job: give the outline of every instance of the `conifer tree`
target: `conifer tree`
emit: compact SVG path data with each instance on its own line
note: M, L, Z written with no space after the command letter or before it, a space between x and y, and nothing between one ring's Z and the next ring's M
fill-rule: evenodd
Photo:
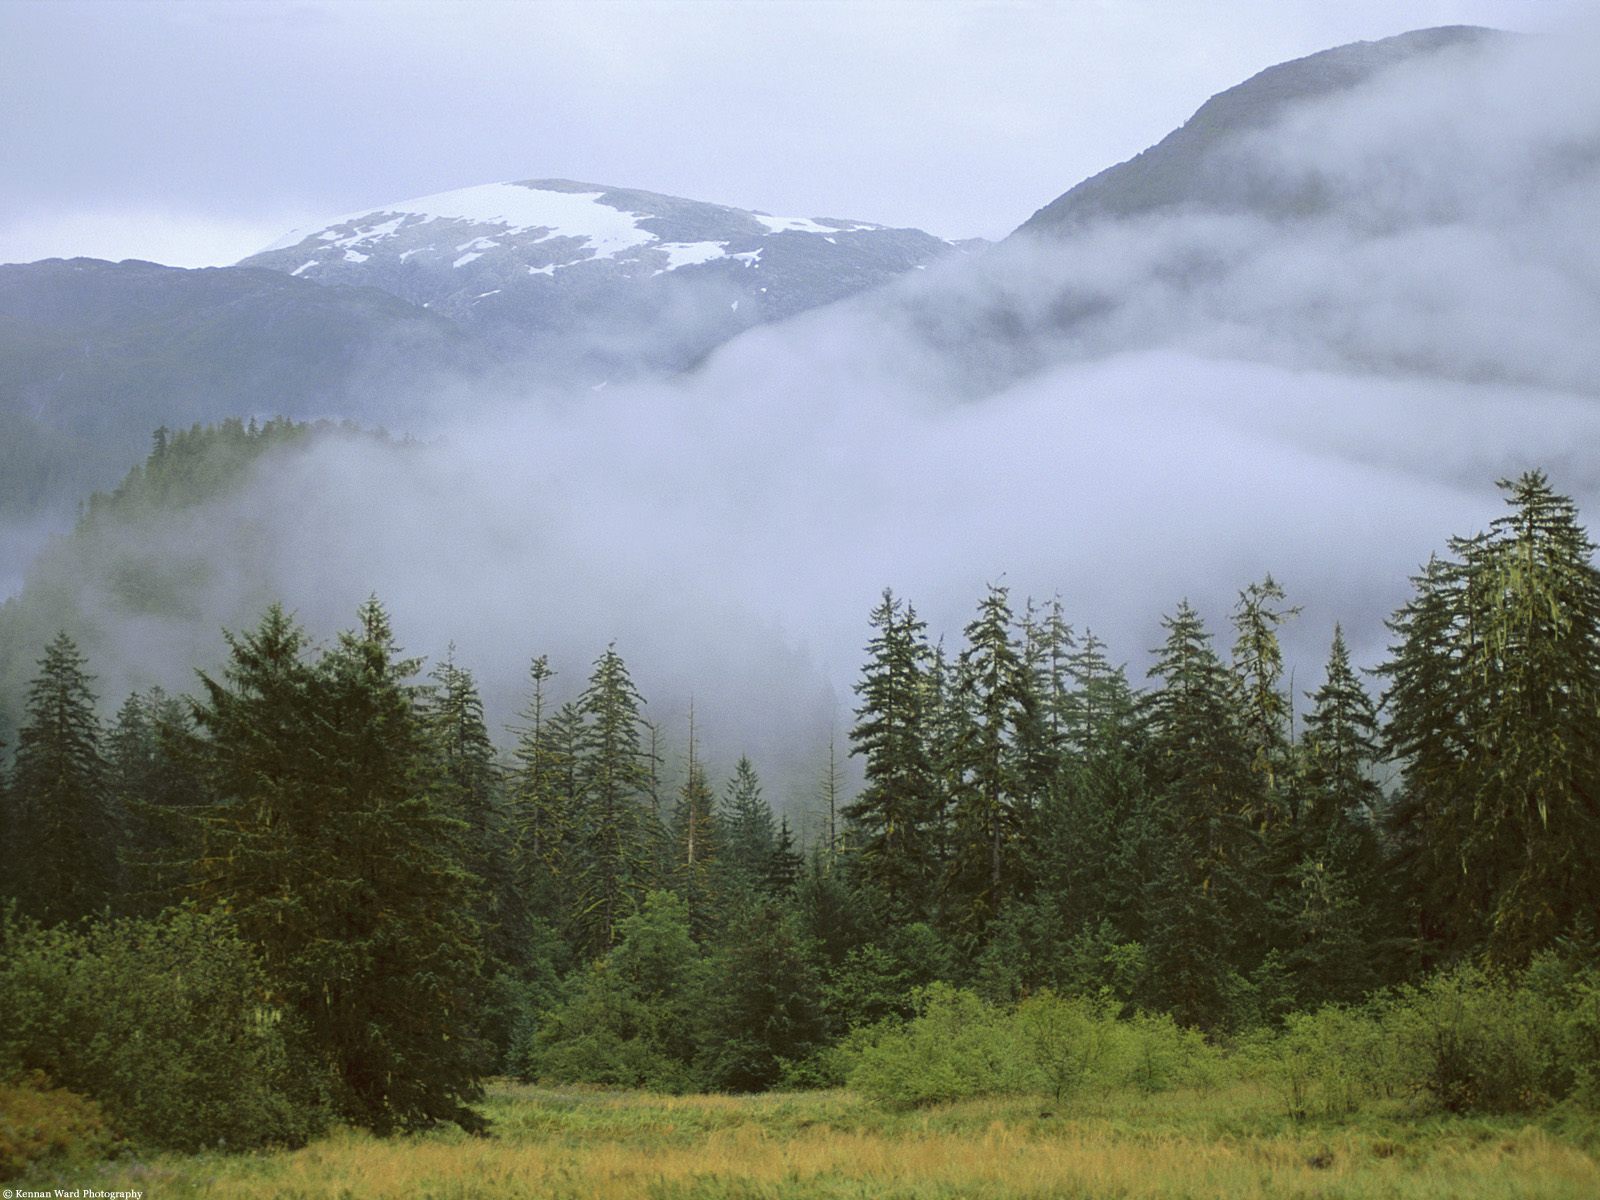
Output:
M577 710L583 720L576 774L576 829L578 864L576 917L588 952L598 955L613 943L618 922L635 909L649 882L651 837L645 807L649 773L640 741L642 700L630 678L625 664L613 645L597 660Z
M452 643L445 658L430 675L434 685L428 698L427 716L443 778L445 796L467 828L466 845L468 870L486 881L498 881L500 875L498 813L499 772L495 762L494 747L487 730L481 697L471 672L455 662L455 648Z
M1314 708L1307 719L1303 744L1306 781L1313 808L1309 816L1314 823L1325 824L1337 814L1368 823L1377 818L1382 802L1382 792L1370 772L1381 756L1376 708L1351 665L1342 629L1336 625L1324 682L1316 692L1308 694Z
M112 900L117 876L115 855L117 831L112 815L101 743L102 733L84 657L64 631L49 643L28 692L8 797L8 884L22 912L45 923L72 921L100 911Z
M547 691L554 674L547 656L539 655L530 664L531 697L521 716L522 724L513 730L517 736L514 757L516 765L511 780L511 815L519 888L536 906L547 911L554 905L559 881L567 870L573 829L571 759Z
M721 858L714 796L699 758L694 723L694 713L692 703L689 717L688 758L686 774L675 803L671 822L674 850L674 887L684 899L693 933L701 939L708 935L715 921L716 882Z
M1386 902L1392 891L1382 871L1375 823L1383 795L1370 773L1379 756L1376 710L1351 666L1342 631L1336 626L1323 686L1309 696L1313 703L1300 749L1301 789L1307 806L1296 826L1282 834L1285 863L1275 864L1275 893L1270 906L1280 938L1280 959L1301 1001L1308 1004L1358 999L1393 971L1395 938L1384 936L1394 906Z
M231 657L221 681L201 675L205 696L195 707L198 756L206 771L212 799L203 814L203 854L194 869L202 895L228 905L244 935L260 949L293 1037L304 1078L325 1089L337 1115L380 1132L450 1120L474 1128L482 1121L464 1105L478 1095L478 1075L488 1061L474 1028L481 957L471 878L463 867L465 827L440 798L441 772L418 689L409 682L418 664L399 657L383 609L372 600L360 609L359 625L313 666L305 661L306 636L276 605L253 633L229 638Z
M959 660L960 701L964 719L954 747L956 845L950 885L958 904L958 922L974 932L981 930L1011 896L1022 889L1021 852L1033 806L1047 774L1039 765L1043 752L1033 680L1012 634L1012 619L1005 587L992 586L965 633L967 645Z
M1232 617L1236 636L1231 657L1242 699L1241 711L1243 730L1251 749L1251 770L1259 777L1263 807L1251 817L1263 829L1294 820L1289 746L1290 698L1282 691L1283 658L1277 630L1284 622L1298 614L1299 609L1284 607L1285 593L1269 573L1260 583L1252 583L1241 592Z
M791 895L800 878L805 865L805 856L798 849L786 814L780 820L764 879L765 890L772 896L782 899Z
M719 834L725 864L735 885L752 890L761 888L766 880L776 842L776 829L771 807L763 795L759 778L748 757L741 756L724 792L718 814Z
M936 784L927 746L923 739L930 654L924 635L925 626L912 609L885 590L881 603L870 614L875 633L867 647L870 658L855 689L860 699L856 723L851 732L852 754L865 758L865 786L857 799L846 808L857 865L864 879L880 890L895 916L922 915L930 883L928 829L936 807Z
M1045 607L1042 617L1037 615L1031 598L1023 621L1024 641L1024 656L1036 696L1041 734L1052 758L1058 760L1067 746L1073 709L1072 664L1076 643L1072 627L1066 622L1061 598L1057 593Z
M1414 864L1423 935L1435 938L1448 956L1486 949L1501 962L1520 963L1600 907L1600 637L1600 575L1593 563L1594 547L1579 524L1572 501L1555 493L1541 472L1500 483L1512 511L1494 522L1487 535L1451 542L1452 560L1434 564L1417 580L1418 594L1390 625L1400 639L1386 672L1391 677L1389 745L1405 764L1405 790L1394 817Z
M779 1082L785 1063L802 1061L821 1043L823 1030L820 982L808 946L793 914L780 905L768 902L755 905L736 919L726 943L711 964L711 986L706 994L700 1072L712 1087L737 1091L760 1091Z
M1113 665L1106 654L1106 645L1091 631L1087 630L1068 656L1067 669L1070 687L1065 697L1062 721L1066 751L1082 759L1091 757L1098 751L1125 747L1133 737L1136 725L1134 698L1123 669Z
M1243 943L1260 934L1262 913L1253 872L1256 849L1249 818L1259 802L1258 778L1251 769L1253 755L1235 708L1233 680L1215 654L1198 614L1185 602L1163 624L1169 634L1150 673L1163 683L1146 701L1147 776L1159 808L1160 842L1144 915L1156 1002L1188 1024L1214 1025L1223 1019L1229 974L1248 965Z
M188 884L187 865L195 855L190 840L195 810L205 800L202 784L184 750L193 730L186 704L156 686L145 693L130 694L120 709L107 741L110 790L124 836L120 858L126 887L125 907L134 912L152 914L176 901Z
M837 756L836 739L830 731L827 765L821 777L820 796L824 827L824 841L821 847L821 860L826 870L832 869L842 849L839 824L840 811L839 800L841 781Z

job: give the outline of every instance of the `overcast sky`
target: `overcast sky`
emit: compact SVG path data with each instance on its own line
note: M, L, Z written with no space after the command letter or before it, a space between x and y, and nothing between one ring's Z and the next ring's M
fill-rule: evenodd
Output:
M1338 44L1431 25L1465 23L1528 30L1557 29L1587 6L1574 0L1020 0L1008 2L741 2L429 3L268 0L219 3L0 1L0 263L78 254L199 265L233 262L295 227L361 208L488 181L554 176L652 190L788 215L833 215L921 227L944 236L1002 236L1072 184L1158 140L1212 94L1271 64Z

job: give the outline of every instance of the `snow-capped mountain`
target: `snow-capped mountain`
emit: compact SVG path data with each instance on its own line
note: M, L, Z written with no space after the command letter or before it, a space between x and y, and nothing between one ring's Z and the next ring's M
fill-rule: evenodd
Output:
M648 192L561 180L532 180L481 185L400 202L341 217L319 228L296 231L239 265L275 269L304 279L379 288L491 336L504 348L531 351L550 367L563 364L581 374L603 377L687 366L741 330L859 293L966 247L920 231L827 217L783 217Z

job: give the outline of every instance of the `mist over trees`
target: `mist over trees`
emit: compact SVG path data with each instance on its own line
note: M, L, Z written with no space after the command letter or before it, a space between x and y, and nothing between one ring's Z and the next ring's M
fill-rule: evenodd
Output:
M1101 1016L1163 1020L1218 1041L1467 968L1517 973L1552 956L1577 963L1594 952L1600 891L1600 574L1575 507L1538 471L1501 484L1507 511L1482 534L1454 540L1416 576L1375 695L1335 626L1321 686L1292 697L1278 631L1298 616L1292 597L1270 576L1242 588L1224 634L1182 600L1171 609L1146 679L1131 682L1101 640L1074 627L1058 598L1039 604L992 584L953 646L933 636L911 602L887 590L871 612L848 747L865 769L860 790L841 795L836 758L818 764L810 812L774 811L751 758L720 779L707 772L694 729L658 729L617 645L601 648L585 681L559 681L542 652L532 656L520 719L499 738L488 726L472 669L451 654L429 671L404 653L377 598L332 643L317 646L283 606L271 605L253 629L227 634L224 668L199 674L194 694L136 693L105 719L91 664L64 633L38 659L0 799L8 869L0 974L25 1010L0 1039L6 1071L41 1071L137 1121L125 1063L66 1048L55 1011L80 1011L85 981L134 970L166 981L181 1008L196 977L208 979L217 1013L189 1055L191 1087L214 1087L213 1038L251 1046L237 1102L215 1109L216 1132L151 1125L168 1145L215 1136L295 1141L334 1119L386 1132L450 1121L475 1129L480 1080L494 1073L654 1088L749 1090L840 1081L843 1045L900 1046L882 1031L987 1004L996 1011L1044 994L1092 999ZM149 487L186 441L162 441L133 487ZM666 758L684 766L675 790L661 783ZM1068 1019L1035 1004L1024 1023ZM865 1080L884 1062L855 1058ZM229 427L217 439L269 436Z

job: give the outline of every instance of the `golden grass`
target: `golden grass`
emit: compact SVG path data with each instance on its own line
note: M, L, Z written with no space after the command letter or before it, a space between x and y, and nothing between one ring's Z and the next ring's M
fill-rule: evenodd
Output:
M1572 1140L1534 1125L1405 1117L1357 1125L1297 1126L1275 1120L1263 1098L1247 1089L1144 1099L1128 1095L1053 1115L1034 1102L976 1102L909 1114L886 1113L845 1092L755 1097L669 1097L501 1087L489 1097L497 1133L488 1139L447 1132L384 1141L343 1131L294 1153L172 1158L137 1167L110 1165L98 1186L142 1187L150 1200L193 1196L228 1200L329 1197L375 1200L493 1196L585 1200L721 1198L725 1200L922 1200L926 1198L1298 1198L1547 1197L1592 1200L1600 1196L1600 1163Z

